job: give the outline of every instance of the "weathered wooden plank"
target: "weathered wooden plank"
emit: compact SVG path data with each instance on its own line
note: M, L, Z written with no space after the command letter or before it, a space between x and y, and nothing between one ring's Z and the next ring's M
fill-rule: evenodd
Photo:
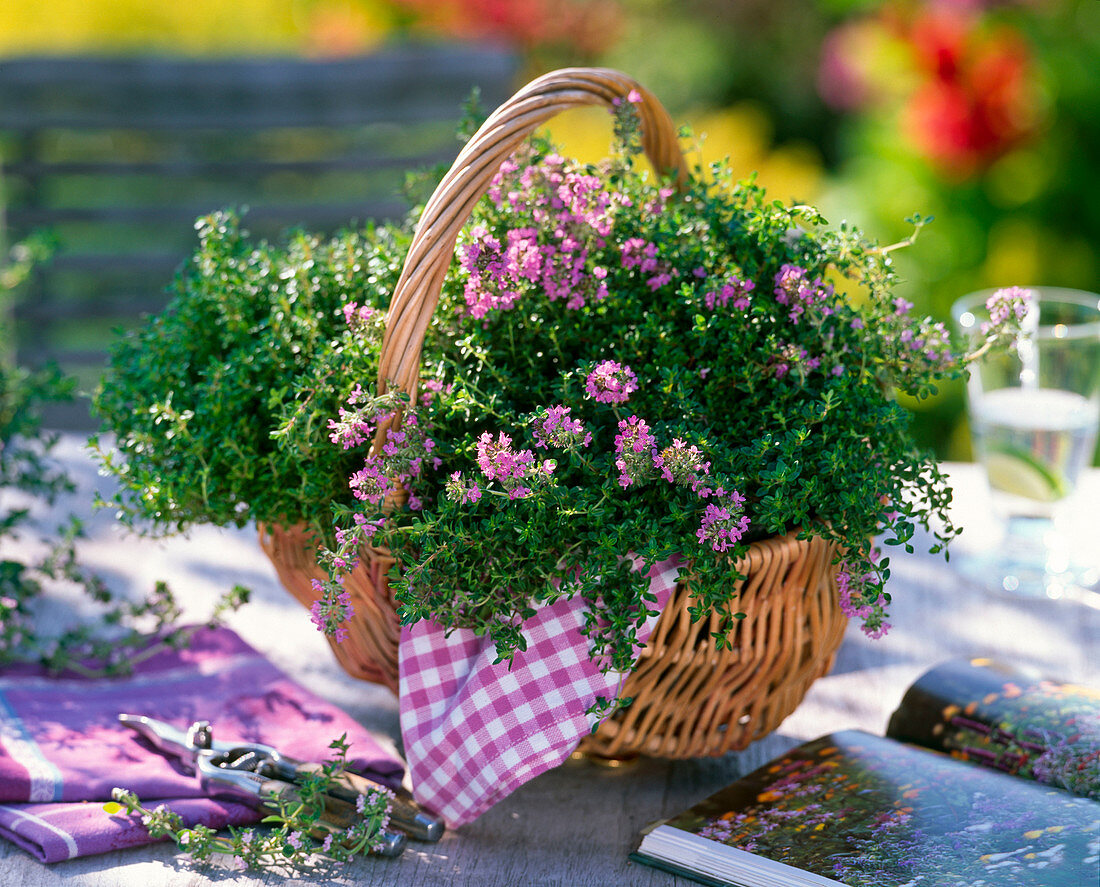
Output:
M0 127L15 130L32 130L42 132L71 130L164 131L254 132L258 130L292 128L304 124L341 128L380 122L393 122L404 125L446 119L462 101L458 96L427 96L428 103L414 104L407 101L386 104L385 96L376 102L365 96L356 104L348 96L340 105L324 104L304 96L298 101L264 106L248 96L223 95L211 109L190 107L182 102L157 101L138 92L136 99L147 102L128 109L96 108L90 96L87 106L45 112L23 111L10 105L0 117ZM415 98L407 93L405 99Z
M501 50L475 46L411 46L353 59L316 61L293 58L200 60L129 58L24 58L0 62L0 129L23 130L102 128L178 130L200 128L245 130L313 124L338 127L384 121L401 123L450 118L473 86L483 86L490 101L504 99L515 61Z
M374 53L343 58L308 59L296 56L271 56L203 58L160 56L28 56L9 58L0 63L5 80L31 86L46 81L79 84L91 78L121 88L137 80L166 89L178 88L184 74L196 85L210 90L226 88L225 73L229 69L238 75L237 84L252 85L267 90L273 87L293 88L307 71L312 82L324 84L326 89L336 86L351 87L414 81L421 85L441 77L438 85L447 86L447 81L473 71L495 77L496 84L511 77L516 67L515 55L498 43L393 43Z
M398 197L402 169L424 168L451 159L457 152L452 129L473 86L480 86L490 107L510 94L517 59L508 49L473 45L399 45L359 58L315 60L293 58L197 59L158 57L98 58L31 57L0 60L0 129L8 164L5 174L7 232L15 238L48 228L59 247L51 263L37 270L17 314L20 359L34 363L55 356L67 371L91 379L103 365L106 341L110 322L137 318L139 311L158 310L171 275L194 249L194 219L226 206L246 208L245 225L258 237L276 237L291 227L327 233L369 221L397 219L409 209ZM82 402L50 414L66 427L90 423Z
M212 212L213 206L196 204L171 206L160 205L138 206L130 205L79 207L72 206L11 208L7 212L8 223L14 228L29 228L67 223L163 224L172 223L190 227L195 219ZM248 218L251 223L285 222L309 227L341 220L346 225L357 219L363 221L370 219L394 218L407 211L408 205L395 200L382 201L365 201L328 204L261 204L248 207Z
M6 177L89 176L106 180L115 177L156 175L177 178L235 176L259 177L276 173L312 174L369 170L411 169L452 160L457 151L438 150L429 154L411 155L382 155L362 154L299 160L257 159L222 160L197 158L132 162L109 161L15 161L4 165L3 170Z

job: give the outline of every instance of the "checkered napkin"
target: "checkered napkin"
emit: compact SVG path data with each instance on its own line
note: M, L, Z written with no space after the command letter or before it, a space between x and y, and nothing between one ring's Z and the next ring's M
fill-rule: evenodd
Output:
M530 779L562 763L599 719L586 713L598 697L612 698L620 690L623 672L602 673L588 656L589 642L579 631L584 624L585 603L577 597L544 606L523 626L529 649L515 655L513 663L496 663L493 642L466 629L450 633L426 619L403 629L400 646L400 721L406 756L416 799L455 827L470 822ZM673 558L655 565L647 575L659 609L663 608L676 584L681 559ZM658 617L651 617L638 632L639 644L645 644Z

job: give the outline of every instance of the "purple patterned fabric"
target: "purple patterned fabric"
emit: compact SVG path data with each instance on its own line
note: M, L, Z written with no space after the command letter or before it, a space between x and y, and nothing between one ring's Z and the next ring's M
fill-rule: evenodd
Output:
M0 833L47 863L144 843L150 840L141 824L125 816L109 816L101 809L115 785L135 791L149 807L163 802L190 823L216 827L259 820L251 808L200 797L196 779L182 771L176 763L152 750L116 720L120 712L151 716L183 729L196 720L210 720L217 739L266 742L299 759L323 761L332 755L327 743L345 733L351 744L349 758L356 767L391 785L399 783L404 767L349 716L295 683L228 629L199 629L185 650L162 652L139 665L132 676L116 679L52 678L33 667L12 667L0 672Z
M562 763L594 726L594 718L586 713L598 697L612 698L621 687L622 673L602 673L588 656L588 640L579 632L584 623L584 601L563 599L542 608L524 626L529 649L516 655L512 664L495 662L493 642L464 629L448 634L437 624L425 620L403 628L399 653L401 730L416 799L455 827L467 823L535 776ZM648 575L659 609L663 608L675 586L680 561L676 557L655 566ZM657 619L652 616L637 635L644 645Z

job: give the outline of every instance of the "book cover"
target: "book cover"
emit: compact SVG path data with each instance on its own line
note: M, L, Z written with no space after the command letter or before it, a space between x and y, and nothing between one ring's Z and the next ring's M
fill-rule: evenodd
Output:
M800 746L705 800L687 812L653 828L644 836L634 859L682 873L703 883L769 887L840 885L856 887L1074 887L1096 884L1100 873L1100 804L1065 791L886 738L853 731L831 735Z
M984 659L949 661L927 672L910 687L891 719L886 736L949 753L956 758L1049 784L1100 802L1100 690L1052 680Z

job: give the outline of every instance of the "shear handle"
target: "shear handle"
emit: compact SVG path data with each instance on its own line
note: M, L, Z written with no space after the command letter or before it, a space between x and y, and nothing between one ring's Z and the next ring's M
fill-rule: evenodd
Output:
M247 770L231 770L219 766L216 759L208 750L197 758L197 770L203 792L209 796L242 802L258 807L272 802L297 803L302 800L296 785ZM328 834L341 841L346 830L358 821L354 805L329 796L326 800L323 816L315 822L309 834L320 840ZM384 831L379 836L378 854L387 857L399 857L407 845L407 836Z
M391 789L360 774L348 770L336 776L326 791L330 796L354 804L359 796L378 789L389 791L393 796L391 804L391 824L418 840L432 842L440 840L446 828L442 819L422 809L407 790L401 787ZM303 778L319 773L322 768L321 764L302 762L284 755L280 755L260 763L259 772L290 782L300 782Z

